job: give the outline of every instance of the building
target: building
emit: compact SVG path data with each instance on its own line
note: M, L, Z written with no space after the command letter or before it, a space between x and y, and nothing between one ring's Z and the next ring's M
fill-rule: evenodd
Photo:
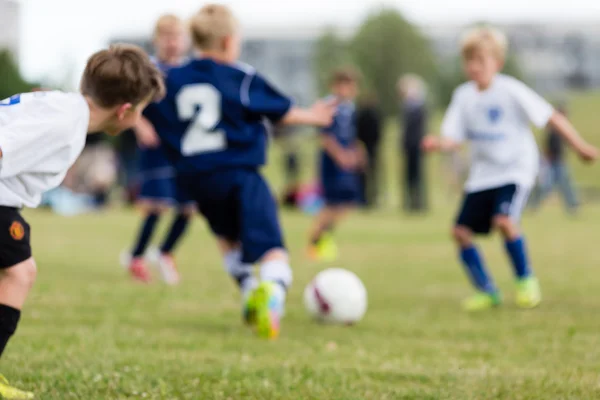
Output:
M20 11L18 2L11 0L0 0L0 49L8 49L14 56L15 60L18 60L19 54L19 31L20 29L19 24L20 18L19 13Z

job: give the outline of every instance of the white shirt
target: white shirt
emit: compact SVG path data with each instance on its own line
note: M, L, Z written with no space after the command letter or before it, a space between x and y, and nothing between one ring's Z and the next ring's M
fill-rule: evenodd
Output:
M0 101L0 148L2 155L0 162L0 205L14 207L35 207L39 205L43 193L61 184L68 170L73 164L83 149L85 143L89 121L89 107L83 96L79 94L54 91L21 94L5 100Z
M550 104L526 85L514 78L501 74L496 76L490 86L486 90L480 91L474 82L467 82L456 89L442 125L442 136L457 142L469 141L471 146L471 165L469 177L465 185L466 192L474 192L514 184L532 188L538 171L539 157L537 146L529 124L542 128L547 125L555 110Z

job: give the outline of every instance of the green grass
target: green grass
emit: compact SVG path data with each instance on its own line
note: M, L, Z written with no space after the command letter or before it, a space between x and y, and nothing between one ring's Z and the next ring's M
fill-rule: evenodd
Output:
M589 207L577 219L568 219L555 205L525 222L534 263L544 289L545 302L535 311L519 311L511 304L512 280L499 240L484 241L485 254L509 302L502 309L478 315L467 315L459 309L459 300L470 292L447 233L453 207L448 201L427 218L404 217L391 210L353 216L338 234L343 257L336 265L353 270L363 278L369 292L369 309L363 322L354 327L321 326L310 321L302 306L302 289L323 266L305 261L303 247L310 218L299 214L285 212L283 220L292 255L296 281L291 293L281 339L275 342L259 341L240 323L238 293L222 269L217 251L202 221L197 219L178 256L184 280L178 288L135 285L117 264L118 253L128 244L138 219L133 212L118 211L69 219L57 217L39 210L25 213L33 226L35 256L39 264L39 279L25 309L21 325L2 361L2 370L15 384L35 390L41 399L526 399L590 399L599 397L600 349L598 345L600 295L599 253L594 253L600 207Z
M26 306L19 330L2 359L1 369L15 384L34 390L41 399L370 399L599 399L600 348L598 344L600 297L600 254L596 252L600 206L589 205L577 219L567 218L556 204L524 221L533 258L546 297L541 308L531 311L519 311L511 304L513 284L508 264L498 238L482 242L486 257L508 301L504 308L479 315L467 315L458 308L460 299L471 292L447 235L457 199L446 199L441 188L441 167L436 156L428 160L435 208L425 219L397 214L399 161L395 126L390 126L383 155L386 167L387 199L381 212L354 215L338 233L342 257L337 265L357 272L369 290L369 310L363 322L354 327L321 326L310 321L302 306L302 289L318 271L326 266L313 264L302 258L310 217L284 212L283 221L297 279L291 292L281 339L275 342L258 341L240 322L238 292L223 270L215 246L202 221L198 220L180 249L179 260L184 279L181 287L169 288L156 284L146 287L131 283L117 262L120 251L129 245L138 222L136 213L120 210L70 219L57 217L43 211L26 211L33 229L33 247L39 266L39 279ZM592 142L600 145L600 96L576 95L571 104L573 121ZM597 185L598 167L575 166L576 179L584 185ZM302 137L301 149L306 163L305 180L313 174L314 140ZM276 187L281 187L279 152L275 149L268 175Z

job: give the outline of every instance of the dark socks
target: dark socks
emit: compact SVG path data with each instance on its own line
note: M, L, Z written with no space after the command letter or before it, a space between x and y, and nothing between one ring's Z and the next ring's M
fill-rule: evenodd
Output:
M528 259L527 254L525 241L522 236L513 241L506 241L505 244L506 250L511 260L514 270L515 274L518 279L523 279L528 277L532 275L532 273Z
M0 303L0 356L1 356L8 342L11 337L15 332L21 315L21 311L12 307Z
M143 255L146 249L154 231L157 222L159 218L159 214L149 214L146 218L139 233L138 239L132 253L132 257L139 257Z
M189 222L189 217L183 214L178 214L172 224L168 234L161 248L161 252L166 254L171 253L173 249L176 245L185 232Z
M496 293L497 291L494 283L486 270L485 264L476 247L471 245L470 247L461 249L460 257L463 262L466 271L472 283L478 290L489 293Z

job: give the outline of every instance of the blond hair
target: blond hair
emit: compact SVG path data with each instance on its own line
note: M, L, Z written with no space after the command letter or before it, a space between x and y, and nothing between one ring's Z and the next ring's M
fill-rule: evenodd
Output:
M502 62L505 61L507 49L508 49L508 41L506 35L501 31L492 27L476 27L466 32L463 36L461 42L461 51L463 59L468 59L472 58L474 54L484 51L490 52L496 59Z
M425 99L427 92L427 86L424 80L419 76L415 74L405 74L399 78L396 88L399 95L402 99L412 98Z
M173 14L165 14L160 16L157 21L153 33L153 37L155 38L163 33L168 30L179 27L183 27L184 24L182 19L177 16Z
M231 11L227 6L216 4L210 4L201 8L192 18L190 23L191 35L193 40L194 46L201 50L213 50L217 48L221 39L235 34L238 28L238 23L235 17Z
M164 95L165 91L162 73L157 68L143 49L137 46L129 45L113 45L108 49L99 51L91 56L88 61L82 78L80 87L82 94L90 97L101 107L109 108L119 105L129 103L135 106L145 101L154 100L159 101Z

